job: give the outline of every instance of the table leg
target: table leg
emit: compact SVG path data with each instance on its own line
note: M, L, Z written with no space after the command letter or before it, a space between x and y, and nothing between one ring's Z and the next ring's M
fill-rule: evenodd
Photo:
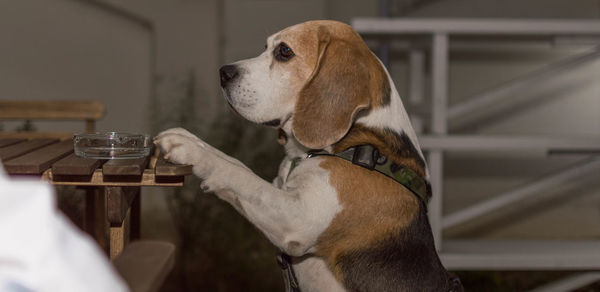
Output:
M121 224L111 223L109 237L110 235L110 240L109 255L111 260L114 260L123 250L128 242L129 234L129 224L130 212L128 212L125 218Z
M107 249L107 245L105 207L105 199L102 187L85 187L85 208L84 231L94 238L102 249L106 251Z
M85 206L84 217L85 215L84 222L84 231L95 239L96 239L95 225L96 219L96 199L95 194L97 189L92 187L90 188L85 188Z
M106 213L110 226L110 239L109 250L110 258L113 259L121 253L128 241L129 237L129 219L131 216L131 206L135 197L139 195L140 187L114 187L105 187L105 192L107 203Z
M138 187L138 191L133 200L131 208L131 212L130 217L131 221L130 232L130 236L131 240L136 240L140 238L141 228L141 189L142 188Z

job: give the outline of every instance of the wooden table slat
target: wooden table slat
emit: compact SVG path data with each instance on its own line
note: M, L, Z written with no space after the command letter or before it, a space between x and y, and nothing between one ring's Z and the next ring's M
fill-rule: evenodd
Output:
M0 158L5 164L9 160L23 155L53 143L57 143L59 141L56 139L35 139L11 145L11 146L0 148Z
M71 175L75 176L80 175L90 175L107 160L92 159L80 157L73 153L66 157L56 162L52 166L52 171L54 175Z
M103 165L102 169L103 175L107 175L111 176L118 175L137 176L142 175L149 161L149 157L143 157L145 158L133 159L118 159L110 160Z
M82 181L76 181L66 180L68 181L57 180L50 168L42 174L42 179L56 185L90 186L104 187L109 186L151 186L174 187L183 186L183 176L174 176L172 180L164 181L156 181L156 177L153 169L145 169L139 181L115 181L105 180L101 169L96 169L89 179Z
M67 140L44 147L28 153L8 161L4 165L8 174L40 174L50 167L56 161L68 155L73 152L73 141Z
M0 139L0 148L3 147L10 146L10 145L25 141L27 139L13 138L7 138L5 139Z
M192 174L192 165L184 165L174 164L169 162L165 160L161 154L156 162L155 171L156 176L176 176L187 175Z

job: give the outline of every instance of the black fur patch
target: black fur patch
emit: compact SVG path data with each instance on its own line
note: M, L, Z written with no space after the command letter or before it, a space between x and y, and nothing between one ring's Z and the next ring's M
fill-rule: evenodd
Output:
M337 264L342 272L345 286L349 291L368 291L372 292L383 291L449 291L453 284L449 274L442 265L435 250L433 238L427 217L422 208L407 228L370 247L351 251L343 254L338 259Z
M432 188L430 182L426 180L426 191L427 199L430 199L432 196Z
M383 79L382 90L382 106L386 106L390 104L391 100L391 87L388 79L386 75L386 78Z
M269 126L272 127L276 127L280 125L281 121L280 119L275 119L273 120L261 123L263 125Z
M388 128L383 129L385 132L393 135L395 139L391 145L398 156L407 158L411 158L415 160L420 167L421 167L424 171L426 167L425 162L422 158L415 146L405 132L400 133Z

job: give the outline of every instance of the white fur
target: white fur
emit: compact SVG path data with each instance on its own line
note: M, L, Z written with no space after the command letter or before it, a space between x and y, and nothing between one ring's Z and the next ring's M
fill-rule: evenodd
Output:
M346 291L340 283L336 281L334 276L328 268L326 264L321 258L313 257L308 257L293 263L293 268L300 286L300 291L318 291L337 292Z
M279 44L275 35L269 37L267 42L268 46L262 54L254 58L240 61L233 64L238 68L239 72L238 78L233 83L223 90L225 97L230 104L240 115L249 120L256 123L262 123L277 119L283 120L290 116L294 108L296 91L300 89L300 85L292 81L300 76L293 76L289 70L285 70L282 65L274 59L273 52Z
M233 205L237 210L265 234L270 241L284 252L297 257L313 252L318 237L329 225L332 219L343 208L339 203L336 190L330 185L328 171L319 167L320 158L305 160L290 173L290 162L295 156L287 156L282 162L278 176L272 185L258 177L240 162L215 149L184 129L176 128L159 133L154 142L161 148L167 159L175 163L189 164L193 165L193 173L203 179L202 188L208 191L213 191L217 196ZM294 263L295 272L303 291L345 291L329 271L323 261L314 257L309 257L300 263ZM298 142L291 138L286 146L291 150Z
M359 118L356 122L367 126L381 129L385 127L392 129L399 133L405 132L417 150L421 158L425 161L415 132L410 122L410 120L401 100L394 83L387 70L382 64L390 85L391 92L390 105L373 111L367 115ZM426 179L429 180L429 171L427 167L425 167Z
M177 128L162 132L157 136L156 142L164 152L167 159L176 163L184 163L193 165L193 173L203 179L202 188L213 192L236 207L247 219L255 225L280 249L293 256L301 256L313 248L319 235L325 230L337 212L341 210L335 189L329 184L327 171L318 166L319 159L307 160L297 167L288 178L287 173L279 175L284 183L279 189L260 178L238 161L224 154L181 128Z

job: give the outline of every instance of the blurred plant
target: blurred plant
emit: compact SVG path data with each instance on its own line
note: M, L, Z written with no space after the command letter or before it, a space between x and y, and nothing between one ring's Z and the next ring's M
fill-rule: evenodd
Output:
M17 132L29 132L34 131L36 130L34 125L32 124L30 120L25 120L22 125L17 127L15 130Z
M36 128L32 122L28 120L24 120L20 125L15 128L14 127L14 131L19 132L27 132L36 131ZM3 123L0 123L0 132L4 131L4 127L5 128Z
M175 224L179 238L176 268L163 289L165 291L277 291L283 289L280 270L276 264L274 257L276 250L257 230L230 206L213 195L202 192L199 187L199 178L188 176L184 187L176 189L167 197L168 207ZM283 154L276 142L274 131L256 126L242 120L222 110L211 121L207 119L209 109L223 109L227 107L211 105L209 99L199 100L194 70L190 71L182 82L176 82L175 89L166 89L167 84L163 84L162 92L167 94L163 96L168 102L162 105L165 101L158 99L153 102L153 117L159 117L153 127L154 133L172 126L182 127L199 136L212 145L244 162L262 177L273 178L278 168L278 163Z

